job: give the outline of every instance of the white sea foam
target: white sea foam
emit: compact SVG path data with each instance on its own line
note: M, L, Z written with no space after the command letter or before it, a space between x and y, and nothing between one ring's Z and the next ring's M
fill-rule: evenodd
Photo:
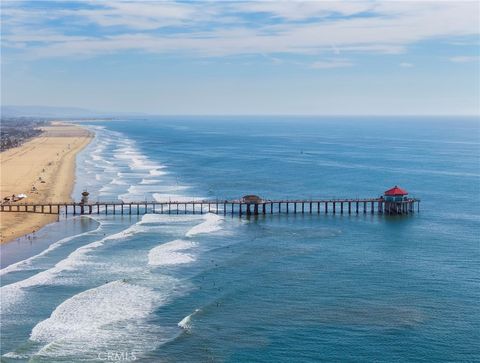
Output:
M192 327L192 323L191 320L193 316L199 312L200 312L200 309L195 309L195 311L189 315L183 318L177 325L181 328L188 332L190 332Z
M24 295L23 289L28 287L51 284L60 272L72 270L81 265L84 258L88 253L97 248L103 246L106 241L126 238L145 229L135 224L122 231L112 235L110 235L100 240L92 242L75 250L64 259L51 268L38 273L26 279L10 284L2 286L0 289L2 312L8 311L15 306Z
M166 300L164 296L150 288L121 281L114 281L78 294L66 300L55 309L49 318L38 323L32 330L30 337L32 341L47 344L36 354L40 356L73 357L80 355L85 356L85 348L88 347L88 352L95 352L94 359L98 358L97 353L103 351L128 349L137 353L141 353L154 349L161 344L161 329L147 322L146 318L152 313L155 308Z
M110 192L111 192L115 191L115 188L109 184L104 185L102 188L99 189L99 193Z
M147 170L155 170L161 167L157 164L149 160L145 157L141 155L138 156L135 156L131 158L130 166L132 169Z
M201 217L200 215L184 214L176 214L172 215L166 214L162 214L156 213L158 214L145 214L142 219L138 224L140 226L149 224L150 228L155 227L155 224L160 224L165 225L172 226L176 224L187 222L199 221Z
M123 177L128 178L128 177L132 178L135 177L144 177L145 175L145 173L141 173L125 172L117 172L116 176L117 175L119 177Z
M127 181L126 183L125 181L120 179L121 178L114 178L110 183L110 184L117 185L127 185Z
M189 263L195 261L195 257L191 254L182 252L190 249L197 244L194 242L183 240L175 240L156 247L150 250L148 256L148 264L150 265L159 266L183 264Z
M149 174L153 176L159 176L167 174L167 172L159 169L165 168L162 166L157 166L156 168L149 171Z
M189 188L188 186L176 185L165 185L153 184L149 184L147 185L133 185L128 188L128 192L134 194L138 194L152 192L158 192L158 194L164 193L167 195L173 195L171 194L167 194L173 192L190 189Z
M6 358L17 359L26 359L30 358L30 355L24 354L20 354L13 352L8 352L8 353L1 355Z
M218 231L222 229L221 224L223 222L223 218L215 214L209 213L204 216L205 220L204 222L191 228L186 234L187 237L193 236L199 234L211 233Z
M137 152L133 152L121 150L116 149L118 150L114 150L115 156L114 154L114 158L118 160L122 160L131 161L131 160L133 157L137 158L141 157L141 154Z
M30 266L33 261L38 258L47 254L65 244L79 237L96 233L101 229L101 224L94 230L82 233L72 236L64 238L50 245L44 250L38 254L30 257L24 260L17 262L6 267L0 270L0 277L8 273L15 271L23 270Z
M129 319L136 319L144 317L151 311L154 305L155 295L151 289L120 281L114 281L78 294L60 304L53 312L50 317L36 325L31 332L31 340L50 343L56 340L74 338L86 338L92 334L98 334L102 327L110 324Z
M158 202L177 202L181 203L186 202L190 202L194 200L202 200L202 198L196 198L179 194L153 193L153 198Z
M157 214L145 214L142 218L142 220L138 223L141 224L148 224L157 223L161 222L163 215Z
M91 153L90 156L97 166L100 163L111 165L113 164L112 162L106 159L102 156L101 151L95 151Z
M117 173L119 168L118 166L107 166L103 168L104 172L108 173L112 173L113 174Z
M153 184L158 184L162 182L161 180L157 179L148 179L144 178L144 180L143 178L139 184L148 184L146 185Z
M105 126L99 125L92 125L88 127L94 130L99 130L97 131L105 130L106 128Z

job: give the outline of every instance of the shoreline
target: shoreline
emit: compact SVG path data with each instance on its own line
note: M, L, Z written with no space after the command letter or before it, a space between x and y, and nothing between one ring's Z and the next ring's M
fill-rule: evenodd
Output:
M42 134L26 142L18 147L7 150L0 153L0 195L2 199L13 194L27 194L27 201L38 202L43 202L59 200L71 200L76 177L76 155L90 143L94 136L92 132L80 126L58 121L54 121L48 126L42 128ZM57 215L19 213L11 212L0 212L0 243L2 244L10 242L20 237L26 236L53 222L57 221Z

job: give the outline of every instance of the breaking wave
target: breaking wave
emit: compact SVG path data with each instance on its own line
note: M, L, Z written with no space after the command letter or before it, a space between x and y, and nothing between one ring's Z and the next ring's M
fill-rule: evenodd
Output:
M92 242L77 249L71 253L64 259L51 268L38 273L28 278L11 284L5 285L0 288L2 307L2 313L11 309L24 295L23 289L29 287L50 284L60 272L65 271L72 270L80 264L85 255L97 248L103 246L106 241L126 238L140 231L136 223L126 229L113 235L110 235L100 240Z
M87 346L88 354L92 354L92 358L98 359L98 353L110 350L130 352L137 356L154 349L161 344L167 338L162 338L162 328L149 323L146 319L156 307L163 303L166 299L164 295L153 289L123 281L115 281L87 290L66 300L55 309L49 318L38 323L31 331L30 341L46 344L34 355L42 357L59 357L63 358L85 356Z
M98 226L95 230L89 231L72 236L67 237L60 240L52 244L47 248L38 254L30 257L24 260L17 262L6 267L0 270L0 276L7 274L14 271L24 270L36 259L49 253L67 243L80 237L93 234L98 232L101 228L102 224L100 222Z
M205 214L205 221L202 223L195 226L189 230L186 234L187 237L189 237L200 234L210 233L218 231L222 229L221 225L223 221L223 218L217 215L212 213Z
M148 256L148 265L158 266L173 265L189 263L195 261L195 257L191 254L183 252L195 247L196 243L191 241L181 240L175 240L156 247L150 250Z

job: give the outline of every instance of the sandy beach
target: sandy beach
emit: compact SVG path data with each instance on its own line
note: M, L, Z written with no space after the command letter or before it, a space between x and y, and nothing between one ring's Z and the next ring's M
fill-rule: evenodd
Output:
M75 178L75 161L77 153L89 143L93 135L87 130L78 126L59 122L53 122L50 126L42 127L43 133L19 147L13 148L0 153L0 195L2 199L13 194L26 194L27 198L23 201L34 202L41 202L70 200ZM51 215L3 212L0 216L0 242L4 243L33 232L57 219L57 215Z

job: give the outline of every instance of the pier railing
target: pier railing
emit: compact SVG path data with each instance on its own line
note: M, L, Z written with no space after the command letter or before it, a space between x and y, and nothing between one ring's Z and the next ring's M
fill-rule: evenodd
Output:
M241 200L202 200L180 201L145 201L125 202L121 201L80 203L76 202L21 203L17 202L9 202L0 204L0 212L14 212L73 215L92 214L122 214L137 215L150 213L165 214L196 214L213 213L227 215L252 215L285 213L290 214L357 214L361 213L407 215L419 210L420 200L415 198L405 198L400 201L389 201L382 198L359 198L355 199L316 199L304 200L300 199L284 200L263 200L256 202L249 202Z

